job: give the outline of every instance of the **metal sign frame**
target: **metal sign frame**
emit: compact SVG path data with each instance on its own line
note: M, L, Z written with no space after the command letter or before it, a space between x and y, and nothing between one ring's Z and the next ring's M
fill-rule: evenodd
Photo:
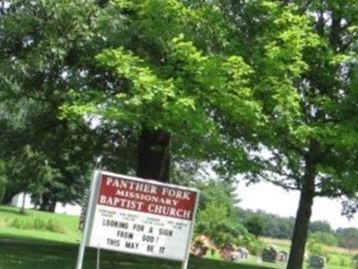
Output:
M90 189L90 194L87 206L86 215L84 222L84 227L80 244L77 258L76 269L83 269L83 261L86 247L89 243L91 236L94 218L99 192L102 175L118 177L125 179L138 181L140 182L179 189L190 191L196 193L195 203L193 209L193 214L192 219L190 223L188 240L185 251L185 256L184 260L180 260L182 263L181 269L186 269L188 265L190 246L193 237L196 214L200 193L200 191L194 188L190 188L182 186L171 184L162 183L157 181L152 180L148 180L135 177L128 176L100 170L96 170L93 172L92 179ZM145 255L151 257L155 257L164 259L165 257L153 255ZM141 255L140 253L135 255Z

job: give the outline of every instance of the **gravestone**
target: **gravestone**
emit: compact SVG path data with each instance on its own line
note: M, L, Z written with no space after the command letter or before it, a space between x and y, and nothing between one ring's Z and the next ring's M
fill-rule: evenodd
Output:
M310 257L308 261L308 264L310 268L316 268L321 269L325 267L325 258L320 256L314 255Z
M270 247L264 249L262 253L262 261L267 262L276 263L277 259L278 251L274 246L270 246Z

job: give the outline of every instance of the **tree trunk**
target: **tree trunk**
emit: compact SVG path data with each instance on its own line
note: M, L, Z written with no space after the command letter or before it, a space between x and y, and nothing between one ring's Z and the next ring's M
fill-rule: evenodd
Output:
M316 168L316 159L317 153L319 149L319 145L317 141L311 139L309 147L309 153L305 157L305 173L303 179L298 210L297 210L295 223L291 245L290 253L288 262L287 269L302 269L304 260L305 248L307 239L310 220L312 212L313 200L315 196L315 178L317 173Z
M15 188L17 189L11 188L6 188L5 193L1 202L3 204L7 204L7 205L11 204L11 202L14 196L22 191L22 189Z
M153 130L143 129L138 143L138 154L137 169L136 173L138 177L157 180L164 182L169 182L170 153L169 152L170 135L166 132L162 130L153 131Z
M22 199L22 203L20 211L21 214L24 214L25 212L26 197L26 193L27 194L25 190L23 193Z
M298 210L297 211L296 218L292 240L289 259L287 265L287 269L302 269L303 267L305 247L307 239L308 231L312 210L313 200L314 196L312 192L303 190L301 192Z
M42 196L40 207L39 209L42 211L53 212L55 211L56 201L52 198L50 193L44 193Z

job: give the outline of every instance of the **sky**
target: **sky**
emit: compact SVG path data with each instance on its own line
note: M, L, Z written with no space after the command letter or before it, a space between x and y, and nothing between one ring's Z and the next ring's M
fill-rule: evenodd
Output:
M294 217L296 213L299 199L299 193L292 191L288 192L279 187L272 185L273 184L263 182L246 187L244 182L240 182L237 188L237 195L240 200L239 206L246 209L258 210L259 209L271 213L285 217L292 216ZM340 227L344 228L349 227L353 227L358 228L358 214L350 221L345 217L341 215L341 206L339 200L332 200L325 198L315 198L313 208L312 216L311 220L325 220L329 222L332 228L336 229Z

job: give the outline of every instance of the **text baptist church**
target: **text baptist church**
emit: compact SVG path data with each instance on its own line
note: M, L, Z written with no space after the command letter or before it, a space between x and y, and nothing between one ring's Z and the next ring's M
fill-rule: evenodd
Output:
M102 186L104 189L111 188L108 194L102 193L99 198L99 204L116 207L166 216L175 217L183 219L192 219L192 210L188 208L184 208L180 207L180 201L186 203L192 200L188 191L168 187L153 185L138 181L131 181L120 178L107 177L104 181Z

